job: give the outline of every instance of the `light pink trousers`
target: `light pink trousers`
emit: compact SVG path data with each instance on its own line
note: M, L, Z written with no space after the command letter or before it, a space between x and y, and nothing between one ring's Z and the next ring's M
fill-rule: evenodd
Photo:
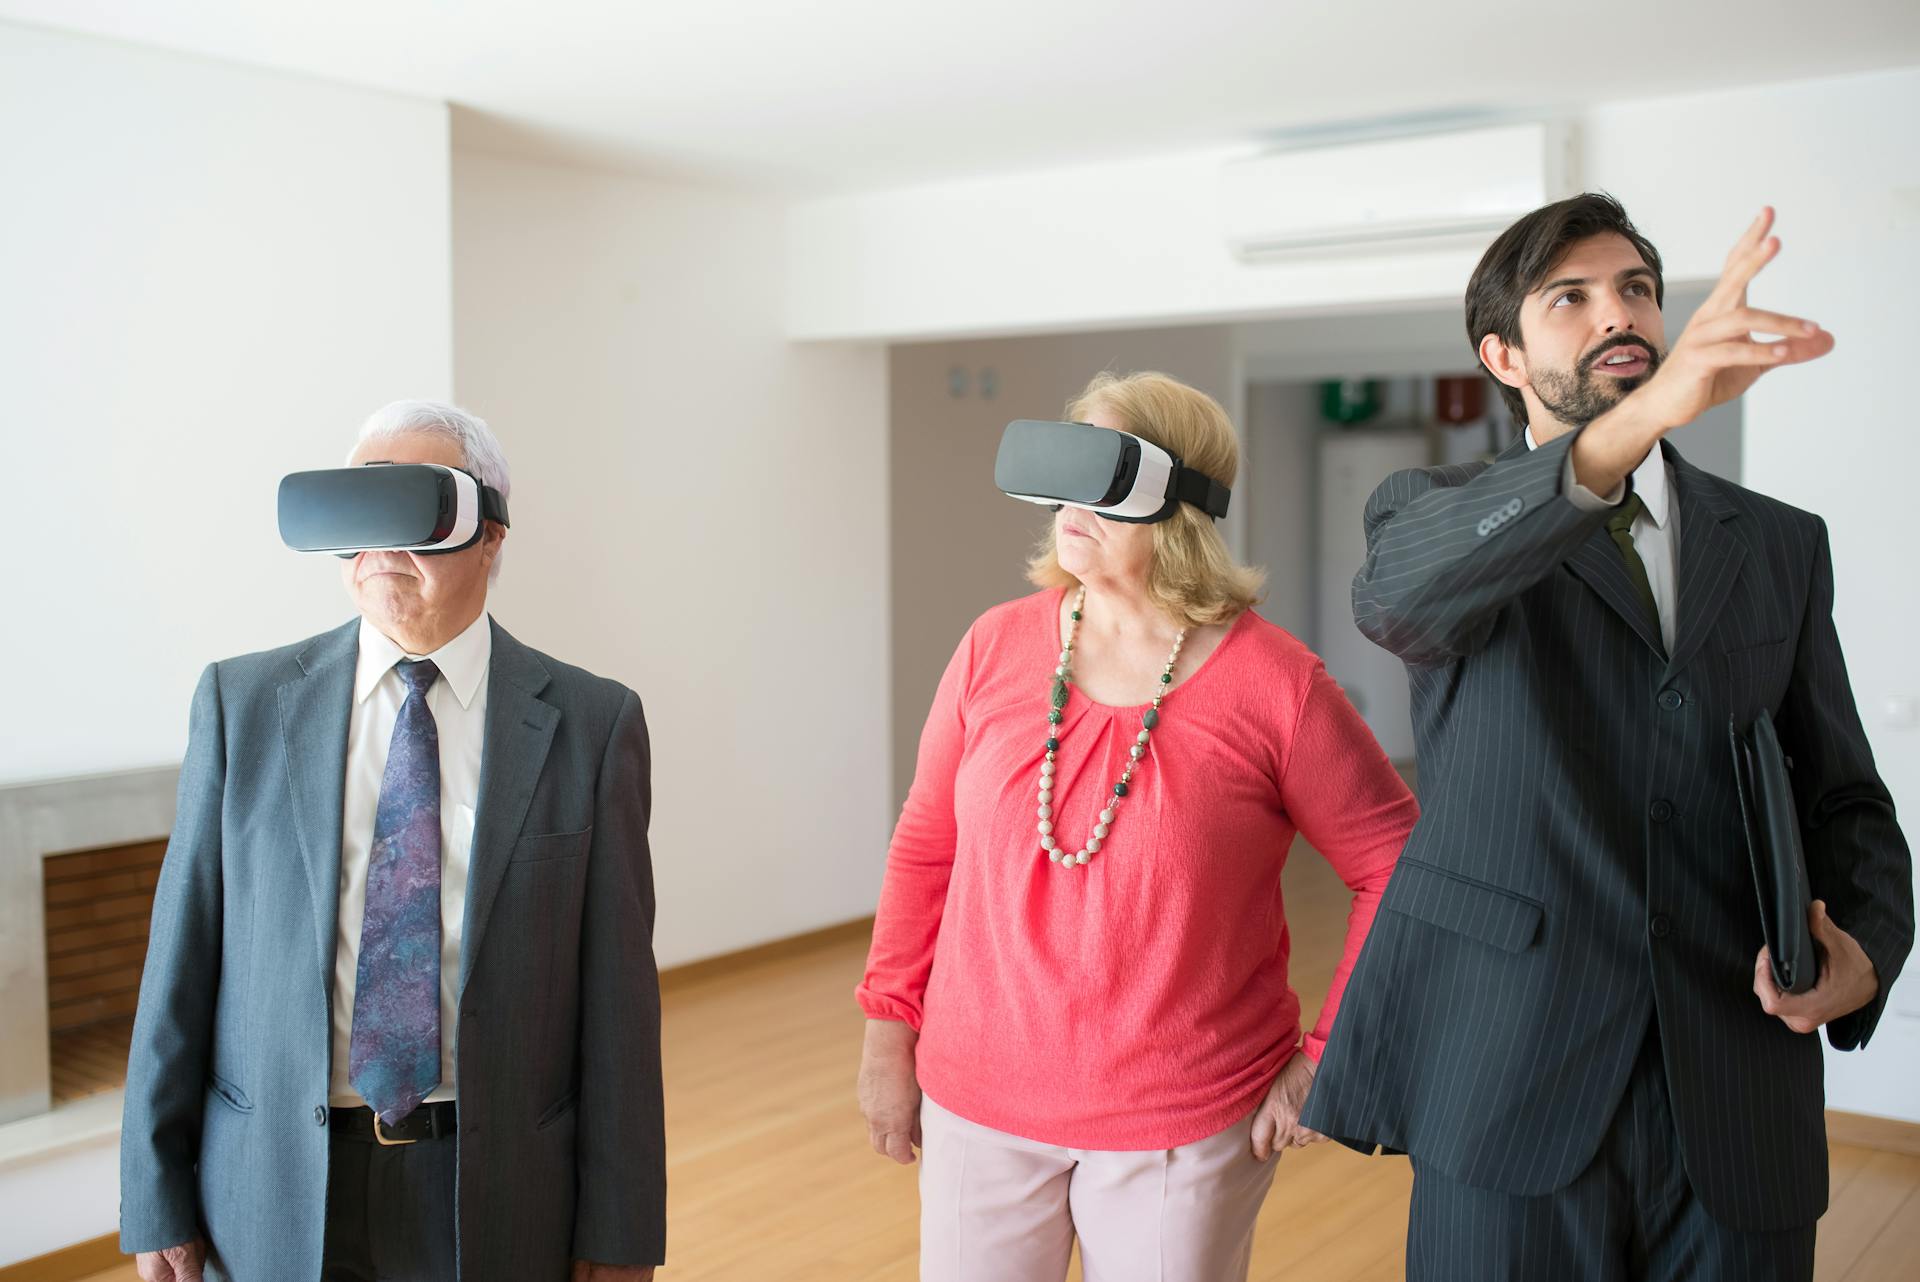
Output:
M1257 1162L1250 1153L1251 1115L1213 1136L1170 1150L1133 1152L1076 1149L1038 1143L967 1121L924 1097L921 1115L921 1282L1062 1282L1067 1273L1073 1240L1079 1236L1084 1282L1244 1282L1249 1270L1254 1223L1278 1164Z

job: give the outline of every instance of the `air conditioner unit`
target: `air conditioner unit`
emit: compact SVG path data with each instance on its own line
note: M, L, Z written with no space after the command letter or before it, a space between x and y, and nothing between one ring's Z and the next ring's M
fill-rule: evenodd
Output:
M1500 230L1527 212L1573 192L1572 130L1561 122L1532 122L1274 152L1226 164L1222 175L1221 206L1225 237L1234 253L1245 256L1377 246L1389 243L1473 236Z

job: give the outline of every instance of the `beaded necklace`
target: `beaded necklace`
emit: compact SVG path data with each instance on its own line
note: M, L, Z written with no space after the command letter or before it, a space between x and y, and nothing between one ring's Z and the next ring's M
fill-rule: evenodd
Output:
M1087 864L1100 850L1117 817L1117 811L1128 792L1132 776L1146 754L1152 732L1159 724L1159 708L1172 679L1172 674L1187 632L1181 628L1155 688L1151 706L1143 715L1143 726L1130 750L1130 759L1119 781L1114 786L1112 799L1100 813L1092 834L1077 853L1063 850L1054 837L1053 786L1059 747L1058 730L1069 695L1074 638L1087 591L1082 584L1071 609L1063 647L1052 679L1048 717L1049 729L1038 792L1038 828L1040 846L1052 863L1068 869Z

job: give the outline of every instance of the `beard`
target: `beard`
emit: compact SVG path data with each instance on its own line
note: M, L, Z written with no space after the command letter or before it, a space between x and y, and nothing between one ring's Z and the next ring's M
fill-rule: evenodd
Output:
M1532 389L1543 405L1557 420L1574 428L1583 428L1621 402L1629 394L1646 383L1659 368L1664 355L1645 340L1623 337L1606 341L1581 359L1575 368L1566 370L1544 368L1530 373ZM1596 372L1599 365L1613 350L1625 346L1636 346L1648 351L1648 366L1642 374L1629 378L1621 378Z

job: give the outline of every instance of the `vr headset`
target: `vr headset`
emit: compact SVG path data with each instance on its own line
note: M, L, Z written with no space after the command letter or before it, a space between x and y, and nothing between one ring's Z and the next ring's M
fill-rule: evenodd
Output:
M281 480L278 496L278 522L283 543L297 551L334 553L346 558L369 550L401 550L427 555L461 551L479 540L487 520L509 525L506 498L463 470L435 464L372 464L363 466L294 473Z
M995 484L1010 497L1051 507L1074 506L1111 520L1132 523L1153 523L1169 519L1183 501L1218 519L1226 516L1230 488L1183 464L1181 459L1147 440L1125 432L1079 423L1015 420L1006 427L995 462Z

